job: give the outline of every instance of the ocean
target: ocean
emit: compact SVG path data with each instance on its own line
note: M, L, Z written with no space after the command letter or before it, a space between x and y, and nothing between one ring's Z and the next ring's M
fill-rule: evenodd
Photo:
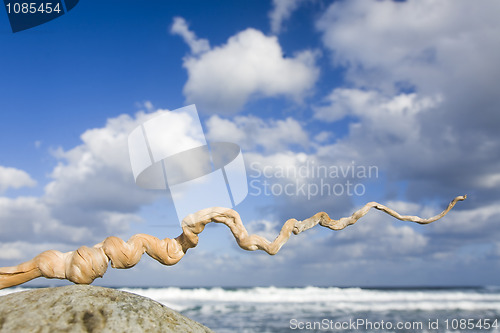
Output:
M218 287L202 288L117 288L123 290L151 298L220 333L231 332L399 332L500 332L500 287L440 288L356 288L314 287L310 286L294 288L264 287L240 288L222 288ZM0 291L0 295L16 291L26 290L26 288L13 288Z

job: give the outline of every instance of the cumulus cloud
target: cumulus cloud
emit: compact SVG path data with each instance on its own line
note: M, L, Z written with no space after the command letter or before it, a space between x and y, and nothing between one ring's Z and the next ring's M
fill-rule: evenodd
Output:
M171 28L171 33L181 36L186 43L190 47L192 55L196 55L210 50L210 45L208 40L204 39L200 39L196 37L195 33L190 30L188 25L186 21L181 17L176 17L173 24Z
M495 245L495 247L493 251L494 255L500 258L500 242L497 242Z
M439 1L433 0L397 2L393 1L366 2L356 1L334 2L316 25L322 33L325 46L331 50L334 63L347 66L353 76L349 77L356 81L361 79L377 86L407 81L425 91L434 91L443 88L443 84L461 78L472 80L491 80L498 76L498 70L489 67L500 47L494 42L498 37L497 33L500 26L496 18L500 5L497 1L485 1L482 6L476 6L468 1Z
M124 115L109 119L106 126L87 130L81 136L82 144L65 151L60 148L52 154L60 161L50 174L51 181L46 185L43 199L54 217L68 225L83 226L91 229L100 236L111 231L125 231L131 223L141 220L133 214L144 204L154 201L159 193L142 190L135 185L130 164L127 142L128 134L136 127L148 119L167 111L160 110L153 113L138 112L135 117ZM121 225L115 221L122 221Z
M19 260L23 260L34 257L40 253L45 251L48 249L58 249L61 251L67 252L75 249L64 243L50 243L46 242L38 243L29 242L22 240L18 241L10 242L0 242L0 260L5 260L12 261L12 264L17 264Z
M12 199L10 198L0 197L0 227L3 232L0 235L0 241L8 241L14 239L21 239L27 241L34 241L42 237L48 241L55 241L80 242L89 238L91 234L85 226L76 226L66 225L52 216L50 208L44 203L42 199L34 197L20 197Z
M431 131L425 118L437 112L442 108L443 100L440 95L433 97L423 97L416 94L401 94L390 97L371 91L345 90L333 92L333 96L337 99L330 106L317 108L315 115L321 119L339 119L348 115L354 119L349 126L349 133L330 144L323 144L317 148L317 154L322 157L333 156L345 160L353 160L360 164L375 165L386 175L391 183L403 181L407 183L406 194L412 200L419 200L429 195L447 197L446 200L455 195L470 193L471 188L477 188L479 184L476 179L480 175L484 175L488 168L477 164L478 159L491 159L491 155L483 155L483 152L473 151L464 156L463 151L457 144L458 140L449 126L444 126L439 130ZM471 173L472 168L477 172Z
M428 230L428 235L435 237L440 237L448 235L451 241L456 243L446 245L461 246L462 241L466 239L469 243L484 244L492 241L495 242L500 236L500 226L498 222L498 216L500 216L500 209L499 204L495 203L464 210L450 212L449 218L433 225Z
M467 1L379 1L367 3L355 0L334 2L317 22L325 47L330 50L334 66L345 67L347 80L352 87L335 89L325 100L325 104L314 107L315 118L335 122L349 115L354 115L348 135L325 149L325 153L355 153L387 167L386 173L395 179L409 181L408 192L413 198L440 188L440 194L471 189L482 189L477 194L485 201L490 200L500 162L496 151L500 150L500 136L494 125L500 122L496 88L500 83L500 69L495 65L499 47L500 23L495 19L500 7L497 1L486 1L479 7ZM396 114L389 112L389 102L401 112ZM420 110L414 114L410 110Z
M357 225L352 227L353 231L346 231L338 234L335 238L330 239L340 260L350 260L358 258L365 260L389 259L396 260L404 258L421 256L428 252L426 248L430 238L413 229L409 224L396 226L389 216L385 216L375 217L371 215L372 218L362 219Z
M281 227L276 221L272 221L264 219L259 219L261 220L256 220L249 222L245 224L247 230L249 234L256 234L265 238L271 240L275 239L278 234L279 230L277 232L277 228Z
M0 243L0 259L19 259L23 258L22 251L18 248L15 247L11 244L4 243Z
M313 107L315 118L331 122L338 121L349 115L362 118L363 117L371 118L375 120L382 117L391 118L394 123L401 124L397 120L398 117L404 116L414 118L417 113L424 110L436 107L443 99L438 95L433 98L427 97L421 97L414 93L408 94L404 93L394 96L385 96L377 91L371 90L336 88L326 97L327 105L323 106ZM387 119L382 119L381 122L388 123Z
M238 143L244 150L254 151L259 150L267 153L286 150L295 145L303 148L307 148L309 141L308 135L301 125L297 120L290 117L283 119L271 119L267 120L253 116L237 116L232 119L222 118L214 114L206 123L208 130L207 137L212 141L226 141Z
M242 148L246 164L249 186L249 197L256 197L267 198L265 210L273 211L272 217L280 221L285 221L289 218L306 218L320 211L325 210L338 214L347 213L352 206L351 198L347 193L349 185L349 191L353 190L354 184L363 183L367 179L362 179L352 182L353 177L351 173L347 171L345 176L340 173L334 176L335 170L347 170L353 167L352 160L340 160L338 156L319 155L321 145L317 144L306 129L305 124L292 118L278 119L264 119L253 116L236 116L232 118L222 118L218 116L213 116L207 120L207 138L212 141L228 141L238 143ZM331 172L318 172L318 169L325 170L329 168L337 168ZM322 132L322 137L328 134Z
M150 113L138 112L135 116L123 115L108 119L105 126L87 130L81 136L82 143L67 150L60 148L52 150L52 155L58 162L49 175L51 181L45 186L43 195L39 197L28 197L22 196L15 198L0 197L0 242L16 240L28 241L36 244L38 240L68 244L91 245L100 241L111 234L126 237L132 224L142 222L143 218L138 215L140 208L156 201L163 194L157 191L144 190L136 186L130 165L127 142L128 134L135 128L150 118L164 114L168 110L158 110ZM10 168L1 168L2 176L7 175L10 182L8 186L33 185L34 181L24 172ZM18 252L11 250L8 257L15 257Z
M334 156L379 166L385 170L390 170L391 166L402 169L409 167L413 170L422 169L425 165L412 163L412 156L418 156L421 160L429 155L431 142L427 142L422 136L423 129L420 118L427 113L435 112L442 102L442 97L438 95L433 97L422 97L415 93L407 94L403 93L393 96L388 96L372 90L368 91L357 89L336 88L327 98L329 105L314 107L314 114L317 119L334 122L351 115L354 119L349 128L349 133L332 144L325 144L317 148L319 156Z
M318 22L317 27L322 34L325 47L330 49L335 64L346 68L348 80L357 86L392 93L400 89L410 89L423 96L442 95L445 99L442 110L426 117L428 123L451 125L455 135L463 137L466 132L471 134L468 139L478 132L488 135L498 135L491 124L500 122L500 117L496 109L497 101L495 88L500 82L500 69L495 64L497 55L500 51L498 40L500 24L496 18L500 5L497 1L484 1L480 7L468 1L438 1L434 0L398 2L392 1L363 2L355 1L334 2Z
M32 179L30 175L24 171L15 168L0 166L0 193L4 193L8 188L18 189L24 187L33 187L38 183L33 179Z
M275 34L279 34L281 31L283 22L289 18L294 10L296 10L299 6L304 0L273 0L273 8L269 15L271 27L271 31Z
M253 28L249 28L229 38L226 44L185 57L183 65L188 73L188 79L183 90L188 102L197 104L201 111L214 112L221 114L228 114L237 112L244 106L249 99L255 96L267 97L284 96L299 101L312 89L318 77L319 72L315 64L316 60L316 52L309 50L302 51L289 58L283 56L283 51L276 37L268 36ZM189 46L193 39L186 38Z

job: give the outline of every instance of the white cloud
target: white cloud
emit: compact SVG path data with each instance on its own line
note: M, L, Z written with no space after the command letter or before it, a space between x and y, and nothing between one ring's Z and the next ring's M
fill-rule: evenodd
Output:
M22 261L26 261L31 259L40 253L45 251L48 249L57 249L58 251L65 252L75 250L74 248L63 243L38 243L28 242L21 240L20 241L8 242L0 242L0 260L12 260L14 265Z
M271 241L275 239L279 233L279 228L283 226L275 222L277 221L272 221L264 219L259 219L261 220L256 220L245 223L246 228L249 234L256 234L267 239Z
M354 258L373 259L386 259L391 258L391 260L407 256L414 257L421 255L425 252L425 246L430 242L428 238L412 228L409 224L411 222L403 222L398 226L395 225L392 217L379 212L380 216L374 217L375 213L363 218L353 226L349 227L354 230L348 232L347 229L336 235L335 240L338 244L333 246L338 249L334 252L344 254L342 259L346 260Z
M275 34L279 34L281 32L283 21L287 20L291 15L293 11L297 9L303 0L273 0L273 8L269 15L271 27L271 31Z
M336 88L327 98L329 105L316 107L313 108L315 118L332 122L340 120L348 115L356 117L359 120L351 128L350 134L353 138L366 128L371 129L368 135L373 138L391 135L394 139L403 140L409 140L413 137L419 138L420 124L418 116L425 112L429 112L437 108L442 101L442 97L438 95L434 97L421 97L415 93L407 94L403 93L393 96L386 96L375 91L367 91L356 89L350 89Z
M242 148L250 184L249 191L250 197L255 196L268 197L267 208L275 212L274 218L282 219L291 217L304 218L319 211L327 209L341 213L349 209L352 205L349 197L345 195L340 196L328 195L328 190L310 195L307 185L318 186L322 180L330 185L330 194L332 193L331 186L340 179L331 179L314 176L302 171L308 171L308 162L312 162L316 166L340 166L344 164L351 164L351 159L347 162L338 160L338 156L318 156L316 148L317 144L312 139L302 123L291 117L282 120L272 119L264 119L253 116L236 116L230 119L213 116L207 121L207 138L211 141L226 141L238 143ZM269 192L272 185L277 190L287 187L287 191L295 195L289 195L283 192L279 196ZM329 134L323 132L320 136L324 137ZM266 175L260 179L265 169ZM299 175L298 170L302 170Z
M275 213L272 217L280 220L287 219L291 217L304 218L326 209L340 213L348 211L352 205L351 198L344 193L339 196L333 194L333 185L341 181L345 183L350 176L337 178L332 178L314 175L309 172L319 166L326 167L334 166L339 167L350 166L352 161L340 161L337 157L325 156L319 156L309 134L305 129L303 124L290 117L282 120L258 118L254 116L237 116L231 119L227 119L216 116L212 116L207 122L207 138L211 141L226 141L238 143L242 148L245 161L249 185L249 197L256 197L267 198L265 207ZM322 181L329 184L321 186Z
M393 121L398 117L410 117L414 118L419 112L429 109L436 108L443 99L439 94L432 98L419 96L415 93L406 94L402 93L392 96L386 96L374 90L349 89L343 88L335 88L326 98L327 105L313 107L315 118L331 122L338 121L349 115L359 117L371 118L390 117ZM386 118L382 121L386 122Z
M421 97L441 95L444 100L440 110L419 119L426 129L426 135L439 142L444 137L455 137L458 145L481 145L493 136L498 140L498 132L492 124L500 122L496 87L500 82L500 69L495 62L500 50L500 23L497 19L500 2L485 0L480 7L469 1L453 0L438 1L434 0L396 2L392 1L376 1L367 4L363 1L334 2L318 22L317 27L323 34L324 45L331 50L335 64L343 66L347 69L347 80L358 88L381 91L388 96L397 92L399 88L412 89ZM446 130L436 131L436 124L440 124ZM491 146L491 152L498 148Z
M303 174L297 174L297 170L306 168L306 162L311 161L324 165L333 162L326 158L321 159L315 155L309 135L302 124L293 118L287 118L282 120L258 118L254 116L237 116L231 119L227 119L216 116L212 116L207 122L207 138L211 141L226 141L238 143L242 148L247 170L250 197L256 196L267 197L267 208L275 212L273 218L280 219L294 217L303 217L308 214L313 214L320 210L324 210L326 204L329 209L339 208L337 210L349 209L350 204L346 204L347 197L338 197L333 200L324 195L314 195L310 197L299 188L303 184L316 183L319 179ZM279 195L274 195L270 192L270 187L274 185L276 189L282 188L288 184L287 189L297 195L288 195L284 192ZM267 174L261 179L264 170Z
M494 189L499 187L500 185L500 173L497 173L493 172L488 174L480 175L477 178L477 185L480 187L490 189Z
M33 197L21 197L12 199L10 198L0 197L0 228L2 232L0 235L0 241L7 241L15 239L30 241L36 240L42 237L46 240L51 241L81 242L90 238L91 233L86 226L74 226L63 223L52 216L50 208L46 205L42 199Z
M188 80L184 87L184 93L188 102L197 104L201 111L223 113L227 114L239 111L249 99L255 96L268 97L284 96L300 101L313 87L320 73L315 65L316 53L309 50L299 52L289 59L285 57L276 37L268 36L257 30L249 28L229 38L226 44L202 52L194 53L184 59L184 66L188 72ZM188 44L192 42L189 38Z
M11 244L5 243L0 243L0 259L22 259L23 255L21 249L15 247Z
M496 1L484 1L480 7L470 1L438 0L412 0L404 2L386 1L368 2L356 1L334 2L317 24L319 30L323 32L324 45L331 50L336 64L348 65L351 74L350 78L357 82L370 83L379 87L401 81L408 81L424 91L432 91L443 88L443 84L461 79L476 80L487 80L497 77L499 70L490 67L500 49L497 42L500 26L496 15L500 9L500 4ZM380 77L386 79L381 82Z
M32 179L30 175L24 171L15 168L0 166L0 193L6 192L5 191L10 188L17 189L24 187L32 187L36 186L37 182L33 179Z
M314 107L313 109L315 118L332 122L343 119L346 116L350 114L361 114L364 112L370 112L370 108L376 98L378 97L376 92L372 91L364 91L356 89L335 88L325 99L327 105Z
M212 141L225 141L237 143L245 150L251 151L260 149L267 153L288 150L290 146L295 145L307 148L309 141L308 135L297 120L290 117L282 120L271 119L267 120L253 116L236 116L233 120L227 119L214 115L207 122L207 138Z
M346 69L346 78L350 88L335 89L325 100L326 105L315 107L315 116L320 120L336 121L348 115L353 115L348 134L332 145L322 148L323 154L346 155L375 162L387 168L386 173L393 179L408 181L407 192L415 197L439 189L439 194L480 188L493 190L500 164L497 152L500 148L500 132L496 129L500 119L497 87L500 83L500 68L496 65L500 47L500 24L496 17L500 7L498 1L484 1L480 7L469 1L410 0L405 2L385 1L366 2L354 0L334 2L317 23L325 47L330 50L335 65ZM479 192L482 201L491 200L491 194ZM399 112L391 113L389 102Z
M401 168L405 163L411 164L411 155L418 156L422 158L431 153L421 154L429 150L428 142L422 139L422 125L420 120L423 115L434 112L442 103L442 97L438 95L434 97L422 97L415 93L387 96L375 91L337 88L328 96L327 100L330 104L312 108L317 119L334 122L342 119L347 116L351 116L355 119L349 127L349 133L332 144L319 146L316 153L323 157L330 156L347 161L353 160L361 164L377 165L385 169L390 167ZM413 168L422 166L413 164Z
M495 247L493 251L493 254L496 256L500 258L500 242L497 242L495 245Z
M59 149L55 155L60 161L50 175L52 181L46 186L44 200L55 208L60 209L77 206L84 210L115 210L123 212L133 212L140 204L152 201L152 195L142 191L135 185L129 159L127 142L128 134L136 127L146 120L167 111L160 110L154 113L147 113L139 112L134 119L127 115L121 115L115 118L109 119L105 127L90 129L84 132L81 136L82 144L66 151Z
M457 210L450 212L447 218L439 223L433 224L429 229L429 233L435 235L449 235L455 239L462 239L466 238L473 242L481 242L495 240L500 236L500 226L498 223L498 216L500 216L500 208L498 203L491 204L465 210Z
M324 143L326 142L333 137L333 133L326 131L321 131L316 135L314 136L314 140L319 143Z
M171 28L171 33L181 36L186 43L190 47L192 55L196 55L210 50L210 45L207 39L201 39L197 38L194 32L190 31L187 23L184 19L180 17L176 17L173 24Z
M128 133L145 121L169 111L158 110L152 113L138 112L134 117L123 115L109 119L104 127L86 130L81 136L82 144L67 150L60 148L53 151L53 156L59 161L50 174L51 181L46 185L44 194L39 197L18 197L13 199L0 196L0 241L15 240L37 240L42 238L46 241L53 241L77 244L98 242L110 234L126 237L131 224L143 221L137 214L142 206L153 202L166 193L144 190L136 186L131 169L127 145ZM3 174L21 175L17 184L30 184L28 175L18 170L2 168Z
M500 78L500 68L496 66L497 56L500 52L500 24L496 15L500 10L500 2L485 0L480 7L469 1L431 0L397 2L393 1L377 1L366 3L362 1L355 0L333 3L317 23L317 27L322 33L325 47L331 50L334 63L347 68L347 80L357 88L371 89L391 94L401 88L412 89L421 96L434 96L438 94L445 98L441 111L421 119L429 123L450 124L452 134L470 139L478 131L485 135L498 135L491 123L499 123L497 92L494 87L498 86Z

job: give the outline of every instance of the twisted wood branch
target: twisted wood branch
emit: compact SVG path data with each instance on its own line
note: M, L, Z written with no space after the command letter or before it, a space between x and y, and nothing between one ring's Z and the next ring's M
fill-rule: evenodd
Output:
M255 234L249 235L238 213L231 209L219 207L206 208L188 216L182 221L182 233L175 239L166 238L162 240L146 234L137 234L133 236L126 242L119 238L112 236L107 238L102 242L91 247L82 246L75 251L64 253L53 250L45 251L31 260L16 266L0 268L0 289L18 285L39 277L66 279L78 284L91 284L96 278L104 276L110 261L113 268L130 268L136 265L145 252L150 256L165 265L175 265L184 255L188 249L193 248L198 244L198 236L209 222L222 223L229 227L238 244L242 249L250 251L262 250L271 255L275 255L287 241L292 233L297 234L318 224L333 230L340 230L355 223L372 208L383 211L399 220L426 224L436 221L448 213L458 201L466 200L466 196L457 196L444 211L433 217L425 219L415 216L401 215L395 211L381 204L374 202L368 203L349 217L333 220L324 212L320 212L305 220L301 221L290 219L285 222L279 234L273 242Z

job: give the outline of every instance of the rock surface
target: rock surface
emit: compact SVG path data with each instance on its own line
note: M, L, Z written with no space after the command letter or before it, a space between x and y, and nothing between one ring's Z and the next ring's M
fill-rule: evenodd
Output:
M10 294L0 297L0 332L38 332L42 333L63 332L86 332L90 333L107 332L212 332L210 329L153 300L134 294L113 289L84 285L72 285L63 287L38 289Z

